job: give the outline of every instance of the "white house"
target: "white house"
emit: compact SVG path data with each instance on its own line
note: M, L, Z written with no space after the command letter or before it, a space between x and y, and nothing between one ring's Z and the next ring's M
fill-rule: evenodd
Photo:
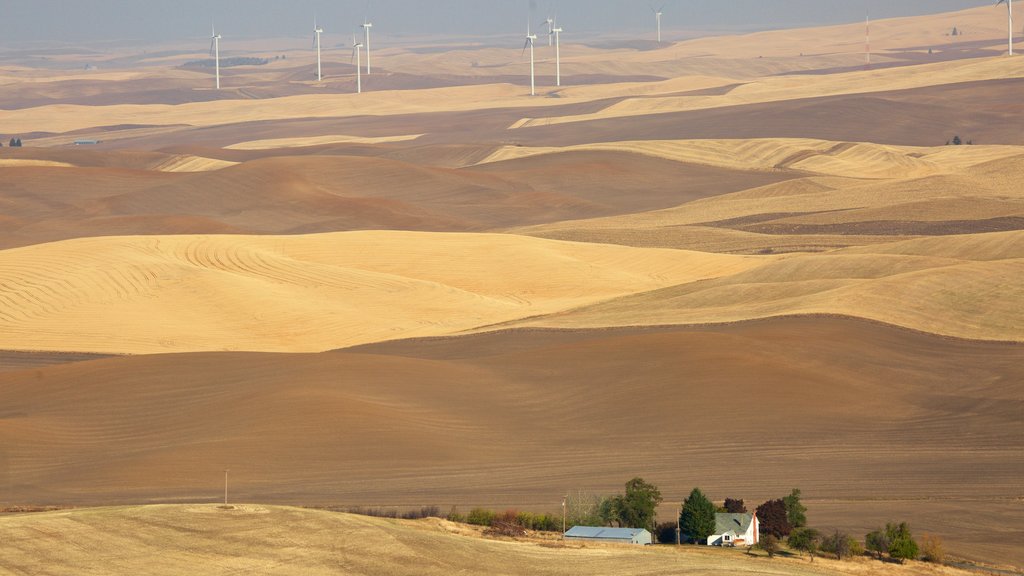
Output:
M602 542L647 545L652 544L652 536L650 532L644 529L630 528L618 528L596 527L575 526L563 534L566 540L578 540Z
M715 518L716 524L715 531L707 540L707 545L726 546L752 546L757 544L759 540L759 522L755 513L716 513Z

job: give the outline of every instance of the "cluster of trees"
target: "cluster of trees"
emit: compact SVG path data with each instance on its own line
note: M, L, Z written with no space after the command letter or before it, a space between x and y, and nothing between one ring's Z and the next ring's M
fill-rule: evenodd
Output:
M726 498L723 508L717 508L699 488L694 488L683 503L679 521L681 533L687 542L699 543L706 540L715 531L715 516L716 512L747 513L743 499ZM806 527L806 508L801 502L801 491L794 488L790 495L782 498L767 501L756 508L762 538L766 535L770 535L777 539L788 536L794 528Z
M955 135L951 141L947 140L946 145L957 145L957 146L965 144L968 145L973 145L973 140L968 140L965 142L961 139L959 135Z
M656 508L664 500L657 486L637 477L626 482L624 493L603 497L597 495L581 492L568 495L566 499L566 515L567 525L602 526L644 528L656 534Z
M20 138L14 138L12 137L9 142L9 146L12 147L22 147L22 142ZM2 143L0 143L0 147L2 147Z

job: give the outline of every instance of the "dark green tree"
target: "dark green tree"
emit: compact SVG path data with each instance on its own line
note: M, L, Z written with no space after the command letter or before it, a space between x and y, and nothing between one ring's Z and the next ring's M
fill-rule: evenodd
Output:
M889 546L888 550L891 558L899 560L901 564L908 559L917 559L919 552L919 548L916 542L912 537L908 524L905 521L898 524L892 523L887 524L886 531L886 535L889 541Z
M876 530L869 533L865 536L865 546L868 551L874 552L879 560L882 560L883 554L888 552L889 548L889 541L885 532L881 530Z
M783 500L786 510L787 520L792 528L798 528L806 526L807 522L806 517L806 507L800 502L801 490L794 488L789 496L784 497Z
M662 501L662 496L656 485L647 482L638 477L627 482L625 486L625 494L622 500L622 506L620 510L620 521L624 527L644 528L655 534L656 530L655 520L657 507Z
M622 526L622 509L624 505L624 499L622 495L615 495L604 498L600 503L598 510L599 517L604 524L608 526Z
M955 135L952 141L953 146L954 145L959 145L963 144L961 138L957 135Z
M812 563L817 552L821 538L820 534L816 529L805 527L799 527L792 530L787 540L787 544L790 548L809 554Z
M698 543L702 540L706 540L715 530L715 521L716 507L703 493L699 488L694 488L684 501L680 517L680 526L682 534L689 540Z

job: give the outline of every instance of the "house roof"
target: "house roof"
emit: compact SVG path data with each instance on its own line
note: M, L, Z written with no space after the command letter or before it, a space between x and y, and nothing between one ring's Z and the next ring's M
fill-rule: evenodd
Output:
M617 528L597 527L575 526L565 533L566 537L621 540L626 539L632 540L634 537L648 531L638 528Z
M716 525L714 534L725 534L731 531L736 535L740 535L745 533L751 525L753 519L753 515L748 513L716 513L715 518Z

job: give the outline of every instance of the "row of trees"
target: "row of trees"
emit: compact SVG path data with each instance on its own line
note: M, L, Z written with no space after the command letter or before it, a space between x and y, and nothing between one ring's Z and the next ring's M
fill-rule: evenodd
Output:
M22 147L22 142L20 138L14 138L12 137L9 142L9 146L12 147ZM2 143L0 143L0 147L2 147Z

